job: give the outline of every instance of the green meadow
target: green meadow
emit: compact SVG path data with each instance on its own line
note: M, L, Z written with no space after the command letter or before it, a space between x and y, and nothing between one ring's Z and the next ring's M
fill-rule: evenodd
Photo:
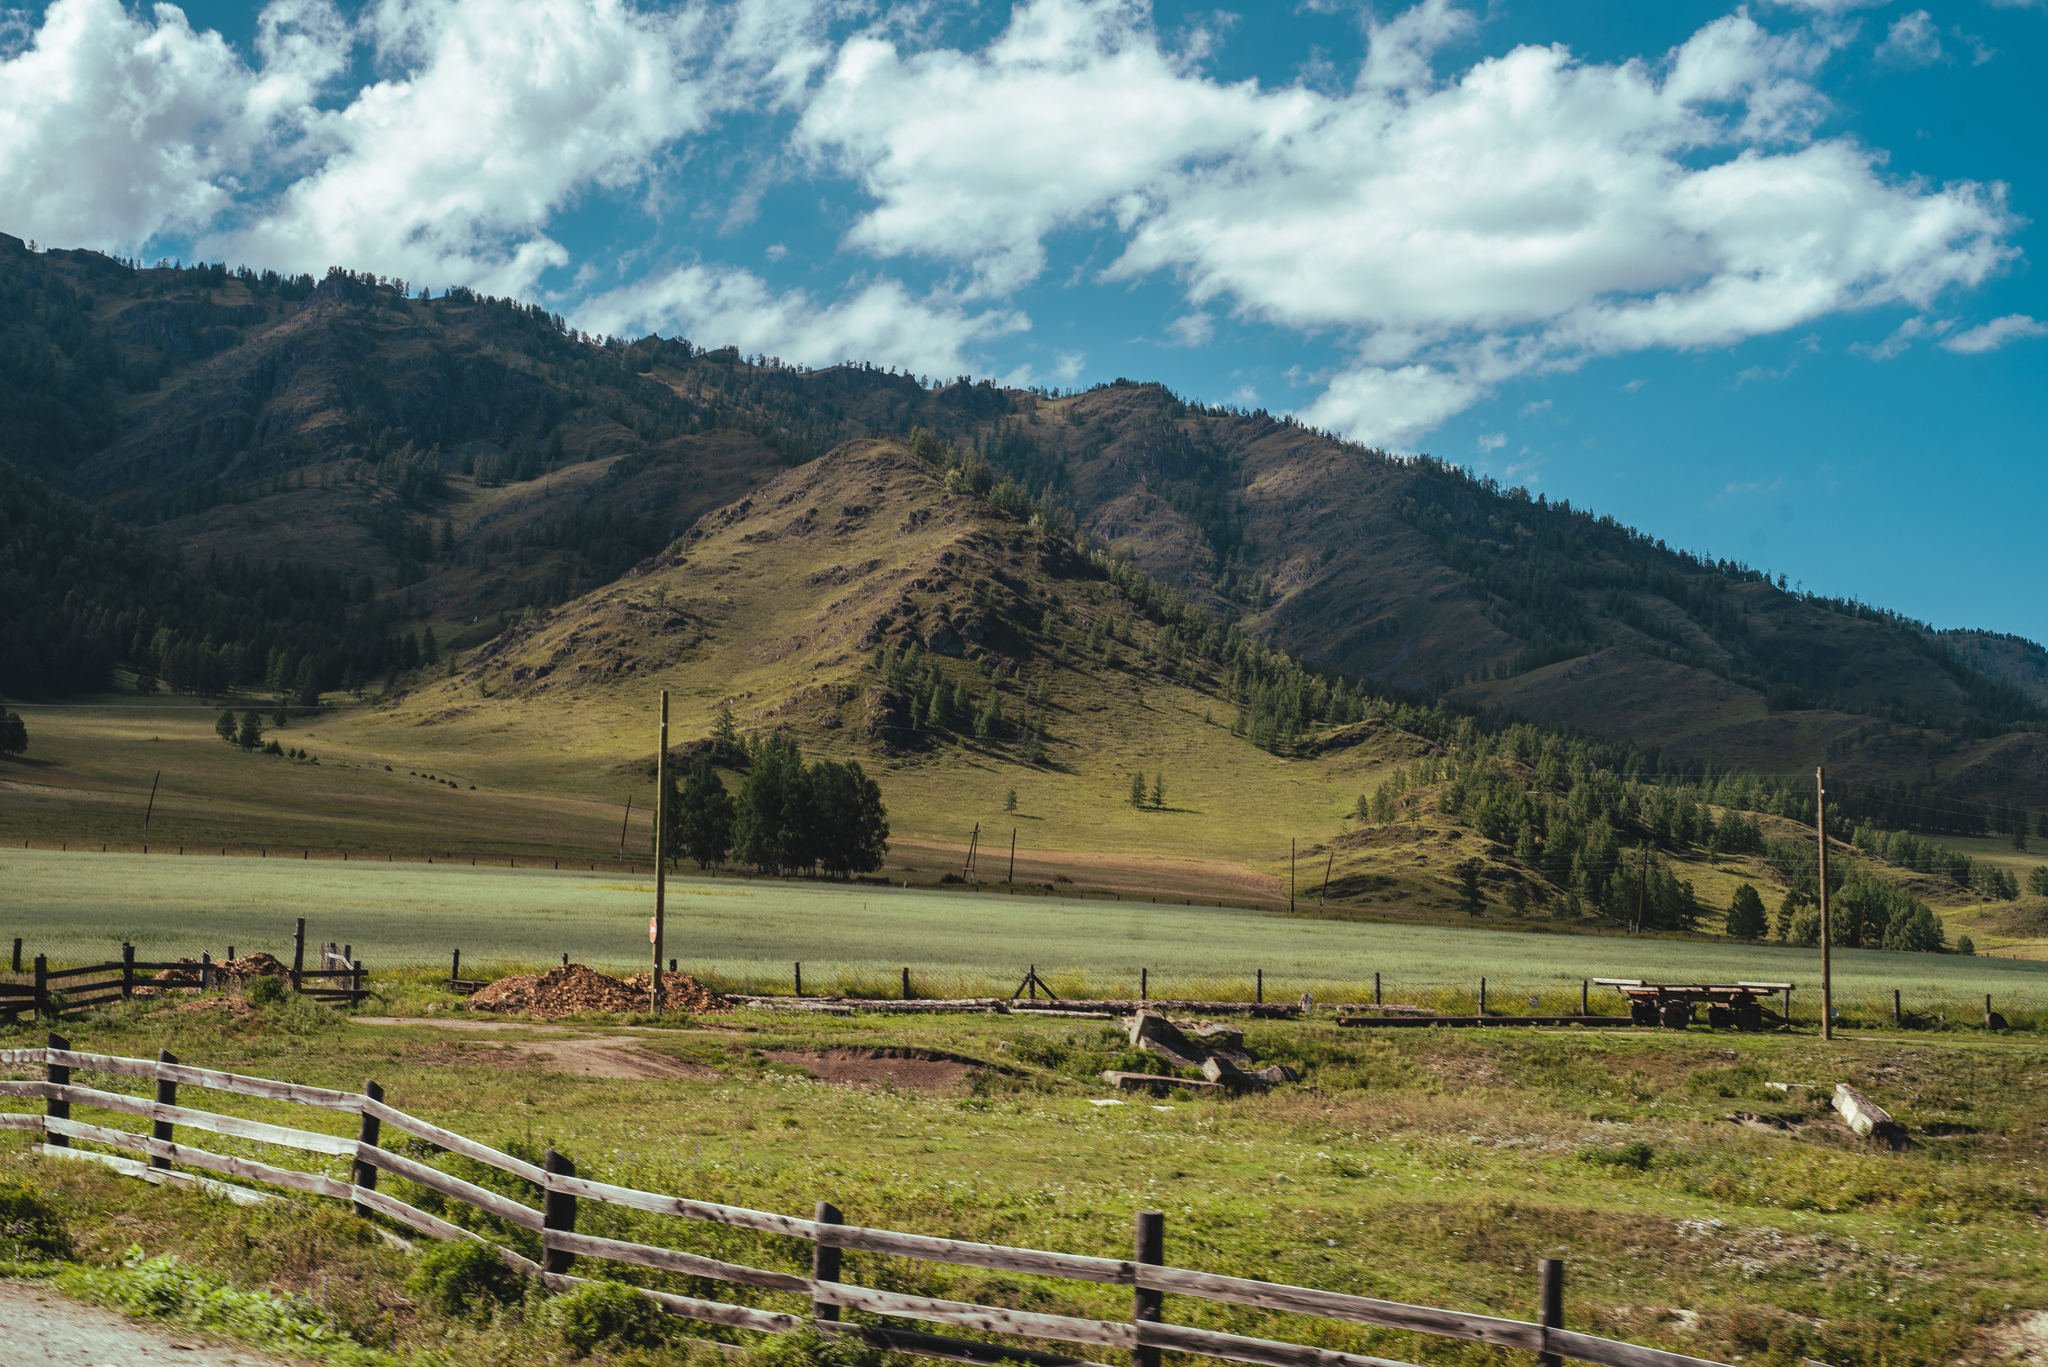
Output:
M1233 998L1249 993L1262 970L1271 1000L1313 990L1322 1001L1368 999L1377 973L1386 999L1460 1008L1486 977L1493 1010L1573 1010L1581 978L1796 982L1795 1008L1818 1009L1819 953L1776 946L1291 917L1257 909L1010 894L995 884L980 892L690 876L669 881L666 951L682 966L729 990L788 991L800 960L808 993L896 994L906 966L919 996L1007 995L1032 963L1062 996L1136 996L1142 968L1154 996ZM59 964L110 959L127 940L144 960L261 949L287 957L295 918L306 917L308 943L346 942L371 970L419 978L461 948L466 974L574 960L626 972L646 962L653 879L581 870L0 850L0 879L9 891L4 937ZM1909 1009L1956 1011L1988 994L2005 1011L2048 1008L2048 965L2022 960L1837 950L1833 970L1838 1003L1867 1015L1899 989Z

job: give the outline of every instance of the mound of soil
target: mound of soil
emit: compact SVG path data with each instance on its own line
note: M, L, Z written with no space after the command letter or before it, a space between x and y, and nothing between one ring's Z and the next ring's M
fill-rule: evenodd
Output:
M198 960L182 956L177 962L177 966L158 972L153 983L159 987L189 987L194 988L202 986L202 966Z
M287 977L289 972L288 967L268 952L257 951L234 959L221 961L216 964L216 972L238 984L260 976Z
M539 975L513 974L476 991L467 999L472 1009L522 1013L550 1019L588 1013L620 1013L650 1009L651 975L645 974L623 981L575 963ZM699 1012L723 1009L726 1001L687 974L664 974L665 1003L668 1008Z

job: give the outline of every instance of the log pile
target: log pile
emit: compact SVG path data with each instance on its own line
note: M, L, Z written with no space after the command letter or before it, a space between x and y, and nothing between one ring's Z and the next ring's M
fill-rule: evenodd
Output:
M1159 1012L1141 1008L1125 1022L1131 1044L1164 1060L1176 1069L1200 1069L1204 1082L1170 1076L1113 1071L1104 1073L1105 1080L1120 1088L1141 1087L1151 1089L1169 1085L1198 1089L1222 1088L1235 1092L1258 1090L1282 1082L1298 1080L1298 1074L1279 1064L1254 1069L1255 1060L1244 1046L1242 1028L1226 1024L1188 1021L1176 1023Z
M651 1009L651 973L622 980L573 962L538 975L515 973L481 988L467 999L472 1010L530 1014L547 1020L585 1014L618 1014ZM724 1009L726 1000L686 973L664 974L664 1009L703 1012Z

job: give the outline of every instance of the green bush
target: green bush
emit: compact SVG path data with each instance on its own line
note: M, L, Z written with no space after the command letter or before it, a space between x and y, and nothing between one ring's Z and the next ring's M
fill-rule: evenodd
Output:
M274 1005L282 1002L286 994L283 980L275 976L266 975L256 977L249 981L242 992L245 1000L254 1005Z
M34 1262L63 1260L73 1256L73 1249L63 1215L48 1197L19 1178L0 1179L0 1262Z
M887 1354L856 1338L835 1336L828 1339L809 1327L795 1332L771 1336L750 1356L756 1367L883 1367Z
M416 1300L444 1314L461 1317L481 1316L500 1305L518 1301L524 1293L524 1278L507 1265L490 1247L464 1239L453 1239L436 1244L423 1253L407 1280L407 1290Z
M1597 1165L1641 1171L1648 1170L1655 1152L1649 1145L1641 1141L1633 1141L1617 1148L1600 1148L1584 1151L1579 1156L1582 1161Z
M566 1343L578 1353L587 1353L604 1344L619 1347L654 1347L664 1339L668 1329L666 1316L655 1304L624 1283L597 1280L554 1299L549 1306L549 1320Z

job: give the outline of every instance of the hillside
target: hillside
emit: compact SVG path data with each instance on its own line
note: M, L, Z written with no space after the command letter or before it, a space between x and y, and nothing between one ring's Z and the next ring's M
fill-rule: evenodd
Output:
M375 616L402 666L409 634L433 657L490 643L503 625L607 588L712 511L737 504L844 440L925 431L954 445L982 487L1003 475L1045 527L1123 561L1218 623L1350 678L1638 746L1654 765L1797 772L1827 761L1846 783L1912 794L1907 806L2048 809L2048 657L2031 644L1979 633L1941 633L1866 605L1791 593L1748 566L1698 559L1591 512L1493 485L1438 462L1363 449L1266 414L1188 404L1158 386L1121 381L1076 396L927 381L855 363L815 371L675 340L587 338L540 308L336 271L319 280L214 266L137 268L87 251L35 253L0 235L0 455L133 527L220 582L338 585L352 618ZM167 676L167 655L205 643L116 641L112 677ZM350 687L348 667L338 651L318 659L317 690ZM244 659L238 683L277 683Z

